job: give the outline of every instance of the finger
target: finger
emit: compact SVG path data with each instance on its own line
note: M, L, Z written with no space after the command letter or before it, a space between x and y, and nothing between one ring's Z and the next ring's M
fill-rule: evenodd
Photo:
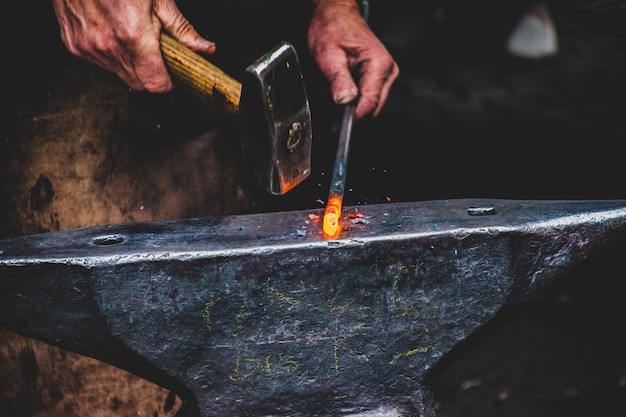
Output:
M350 73L346 56L342 49L337 49L334 51L327 50L320 52L312 48L312 53L317 61L317 66L327 79L334 102L338 104L346 104L354 100L359 95L359 90Z
M134 68L123 68L119 66L113 68L106 68L117 74L120 79L132 89L139 91L145 89L144 84L135 72Z
M367 115L375 112L378 108L381 101L381 92L383 88L383 80L379 70L376 70L370 62L362 68L361 75L359 82L359 88L360 92L359 97L355 111L355 119L360 120Z
M178 8L174 0L154 0L154 12L162 23L164 28L175 38L188 47L196 52L204 54L213 54L216 49L215 43L204 38L200 35L186 18L182 14Z
M399 75L399 67L395 61L392 67L390 75L386 78L381 91L381 98L376 109L373 114L373 117L377 117L385 104L392 86L395 82Z
M383 82L380 91L379 99L376 107L372 113L372 117L376 117L379 115L387 100L392 86L399 75L399 68L396 62L392 62L385 75L382 79Z
M143 37L143 45L137 50L142 51L140 55L134 58L131 62L136 76L142 83L145 90L154 93L164 93L170 91L174 88L173 82L165 65L160 48L159 36L157 32L156 36Z
M330 86L333 97L333 101L338 104L343 105L352 102L358 95L358 89L349 71L339 70L330 81Z
M394 61L382 63L376 60L367 63L362 69L362 75L360 79L360 94L359 101L355 110L355 118L359 120L369 113L374 117L378 116L385 104L391 87L400 73L397 65Z

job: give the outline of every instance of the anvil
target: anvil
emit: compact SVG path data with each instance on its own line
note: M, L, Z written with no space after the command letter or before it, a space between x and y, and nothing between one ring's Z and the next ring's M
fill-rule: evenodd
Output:
M427 381L428 372L460 343L492 321L505 306L519 305L539 297L559 276L611 246L626 244L626 200L540 201L485 199L457 199L344 207L344 214L359 212L363 217L345 216L339 239L325 240L320 222L311 221L309 214L322 215L321 210L278 212L93 227L0 240L0 327L113 364L176 392L183 401L180 416L435 416L435 412Z

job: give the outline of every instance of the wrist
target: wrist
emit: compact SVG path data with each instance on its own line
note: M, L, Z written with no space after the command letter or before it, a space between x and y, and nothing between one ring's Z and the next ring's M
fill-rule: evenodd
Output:
M332 7L330 8L343 7L358 10L359 8L359 4L357 0L312 0L315 7L317 8L321 8Z

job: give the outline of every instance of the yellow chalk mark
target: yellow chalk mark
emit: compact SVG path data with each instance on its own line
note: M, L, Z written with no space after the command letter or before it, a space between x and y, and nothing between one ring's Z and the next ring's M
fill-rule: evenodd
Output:
M397 318L406 317L408 314L407 310L403 310L398 313L394 315L394 318Z
M424 328L423 331L419 332L416 336L418 336L418 337L423 335L429 333L429 329L428 328Z
M437 349L439 346L439 344L433 344L435 345L431 345L420 347L418 347L414 349L409 350L404 353L400 353L396 354L393 355L393 359L397 360L403 357L408 357L421 353L426 353L433 350Z
M288 296L284 293L280 291L277 290L271 286L265 286L266 290L279 302L279 307L283 307L287 304L291 305L292 306L297 306L298 302L293 298Z
M240 305L240 309L235 318L236 323L238 328L242 328L245 314L245 304Z
M439 344L435 345L431 345L422 347L420 347L407 351L406 354L407 357L419 353L425 353L429 351L434 350L438 345Z
M203 309L202 318L204 322L207 327L210 327L211 323L211 310L210 310L214 303L212 302L206 302Z
M286 358L283 353L279 354L279 361L280 361L282 365L284 370L288 373L289 373L296 370L298 366L298 364L296 361Z
M212 300L205 302L204 307L202 313L202 317L203 321L207 327L211 327L212 315L212 314L211 310L214 305L222 299L222 297L218 297L216 300Z
M229 375L229 379L234 382L243 381L249 378L256 373L259 369L260 364L260 360L252 358L242 358L238 352L235 362L235 369L233 370L233 374ZM243 369L249 369L247 372L243 373Z
M240 357L239 354L236 358L235 363L235 367L234 372L235 374L239 372L240 361ZM231 381L238 381L237 377L236 379L232 374L228 376Z
M272 371L271 372L270 358L271 354L269 354L265 359L265 363L266 369L268 374L271 375Z
M423 353L427 352L427 348L416 348L406 352L406 356L411 356L418 353Z

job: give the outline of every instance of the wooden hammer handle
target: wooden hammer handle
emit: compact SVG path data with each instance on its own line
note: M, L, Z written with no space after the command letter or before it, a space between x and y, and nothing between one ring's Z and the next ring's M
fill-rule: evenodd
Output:
M219 68L166 33L161 32L160 40L161 50L166 64L172 76L201 100L227 116L234 119L238 113L242 86L240 82L232 78Z

